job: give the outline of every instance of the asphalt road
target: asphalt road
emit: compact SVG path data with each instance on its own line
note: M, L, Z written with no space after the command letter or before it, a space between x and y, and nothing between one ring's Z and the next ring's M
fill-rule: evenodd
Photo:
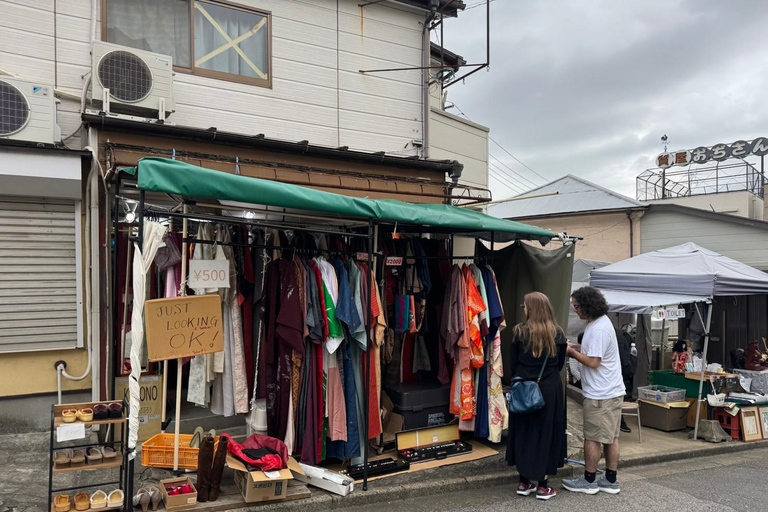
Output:
M530 497L515 496L516 482L498 487L481 489L373 505L361 509L370 512L409 512L432 511L458 512L539 511L547 510L599 512L659 511L663 510L679 512L738 511L768 511L768 448L751 451L634 468L618 472L623 491L618 495L599 494L592 496L571 493L563 489L556 478L552 481L559 494L547 502Z

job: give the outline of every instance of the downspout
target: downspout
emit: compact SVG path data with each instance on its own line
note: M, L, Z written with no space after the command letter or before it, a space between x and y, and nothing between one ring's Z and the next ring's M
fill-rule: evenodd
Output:
M100 365L101 329L100 300L101 296L100 269L99 208L99 184L100 174L97 149L98 145L98 136L92 128L88 128L88 144L93 154L93 166L89 178L89 204L88 213L90 229L86 234L90 239L90 269L86 269L90 274L90 303L86 306L91 310L89 315L90 321L89 332L91 348L92 384L92 397L94 401L100 400Z
M629 223L630 248L630 258L634 256L634 225L632 217L632 211L629 209L626 213Z
M429 135L429 127L430 105L429 83L431 78L429 67L431 63L431 41L429 25L437 17L437 10L440 4L440 0L430 0L429 5L430 11L427 15L424 24L422 34L422 103L422 159L428 159L430 146Z

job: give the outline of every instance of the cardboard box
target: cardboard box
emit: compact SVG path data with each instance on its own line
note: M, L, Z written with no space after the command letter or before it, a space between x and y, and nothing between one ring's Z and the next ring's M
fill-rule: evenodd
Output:
M687 427L689 403L685 402L659 403L642 400L639 400L640 408L640 416L643 427L649 427L669 432L672 431L685 430Z
M176 478L161 480L161 491L163 495L163 500L167 511L171 512L191 509L197 507L197 491L191 480L187 477L179 477L181 478ZM166 487L168 485L179 485L183 486L188 484L190 485L195 489L194 493L171 496L168 495Z
M294 479L295 474L305 474L298 463L291 457L288 462L288 468L279 471L265 472L258 470L249 472L243 463L228 454L227 459L227 466L234 470L234 480L246 503L255 503L287 499L288 493L288 482Z
M140 394L139 431L138 442L142 443L147 440L160 433L162 429L162 424L161 420L163 395L162 384L162 377L158 375L142 375L140 381ZM128 381L129 377L117 377L115 380L115 395L117 400L124 400L130 404L130 394L128 388Z
M696 424L696 413L697 409L696 404L697 399L687 398L686 397L686 401L689 405L687 420L687 428L695 428ZM708 419L708 404L705 399L701 404L701 408L700 419Z
M346 496L354 490L354 480L347 476L326 469L299 463L302 470L303 474L298 473L294 475L297 480L312 486L317 487L342 496Z

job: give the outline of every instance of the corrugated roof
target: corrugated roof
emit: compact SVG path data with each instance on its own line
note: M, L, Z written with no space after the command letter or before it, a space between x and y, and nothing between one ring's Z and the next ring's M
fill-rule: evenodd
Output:
M519 195L514 200L491 205L488 210L490 215L500 218L511 219L536 217L559 214L645 207L645 204L575 176L568 175L564 177ZM520 199L528 196L540 196L527 199Z

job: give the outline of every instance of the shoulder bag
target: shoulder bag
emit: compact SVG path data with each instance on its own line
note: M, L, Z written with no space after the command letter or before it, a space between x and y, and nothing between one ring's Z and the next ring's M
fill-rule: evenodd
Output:
M548 361L548 356L544 361L537 379L534 381L524 379L519 377L512 378L511 389L507 394L507 399L509 412L513 414L529 414L541 410L545 405L544 397L539 386L544 370Z

